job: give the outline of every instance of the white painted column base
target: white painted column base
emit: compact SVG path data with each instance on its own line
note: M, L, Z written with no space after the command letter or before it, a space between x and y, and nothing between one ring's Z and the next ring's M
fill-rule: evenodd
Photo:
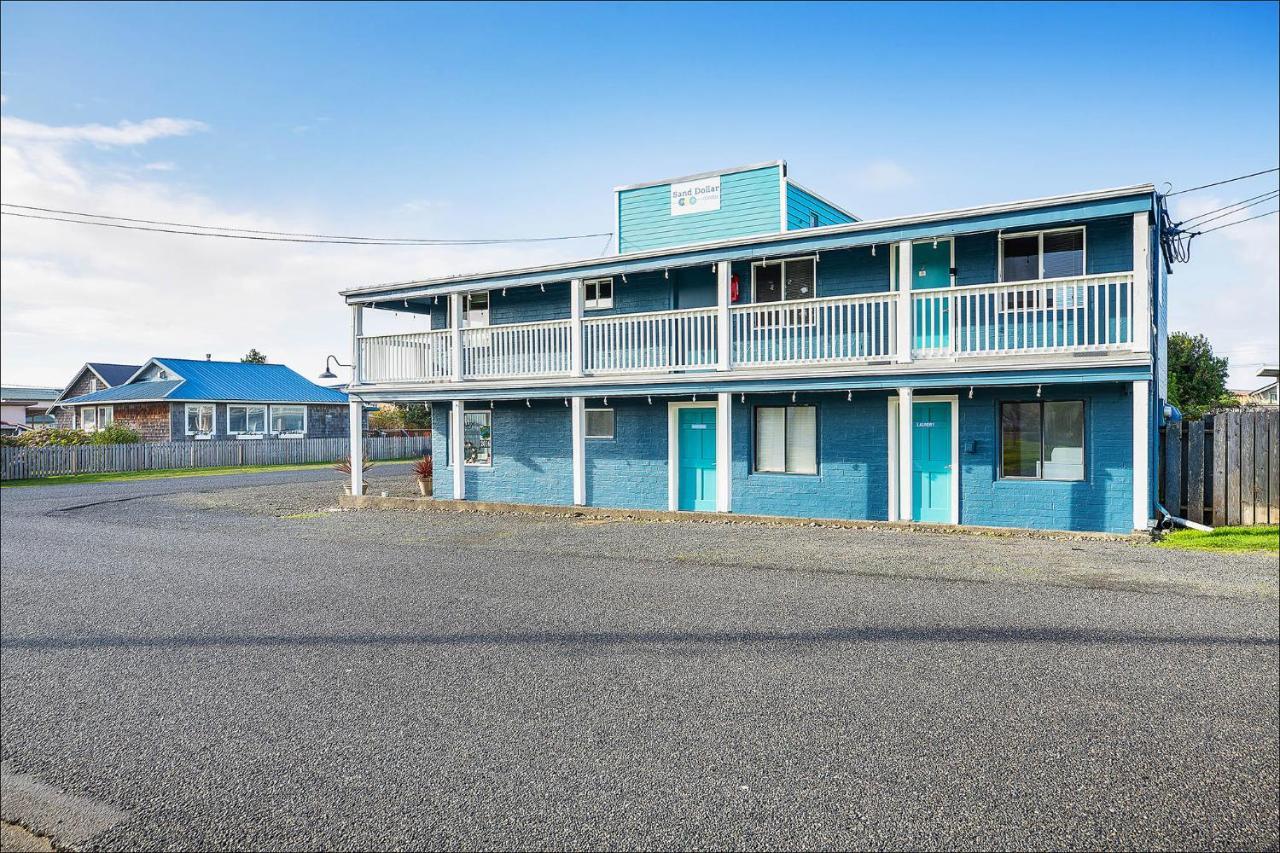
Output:
M716 478L717 490L716 495L717 511L726 513L732 511L732 427L732 393L717 393L716 454Z
M453 499L458 500L465 500L465 472L463 422L464 402L456 399L452 404L450 416L449 438L453 480Z
M898 432L897 436L898 456L898 521L913 521L913 388L901 387L898 391Z
M1133 409L1132 425L1133 449L1133 526L1135 530L1147 530L1151 525L1151 503L1149 491L1150 463L1149 441L1150 429L1149 381L1134 381L1131 388Z
M576 395L571 401L572 470L573 486L573 503L578 506L585 506L587 502L586 491L585 447L585 398Z
M353 399L349 404L349 426L350 438L349 449L351 486L351 495L363 495L364 478L363 427L363 403Z

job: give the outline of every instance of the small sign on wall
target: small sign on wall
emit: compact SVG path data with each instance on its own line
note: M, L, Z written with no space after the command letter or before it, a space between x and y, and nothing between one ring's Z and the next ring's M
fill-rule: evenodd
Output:
M670 207L672 216L713 211L720 209L720 176L692 181L672 184L670 188Z

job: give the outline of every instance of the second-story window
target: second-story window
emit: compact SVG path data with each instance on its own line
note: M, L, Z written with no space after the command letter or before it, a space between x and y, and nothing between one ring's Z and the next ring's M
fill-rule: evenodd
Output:
M1001 249L1001 280L1005 282L1016 282L1043 279L1082 276L1085 270L1085 228L1071 228L1027 234L1002 236L1000 243Z
M487 327L490 323L490 295L487 291L464 294L462 328Z
M807 257L757 263L753 265L753 301L760 303L811 299L816 297L816 271L814 258Z
M587 280L583 282L584 294L584 309L589 310L597 310L613 308L613 278L603 278L603 279Z

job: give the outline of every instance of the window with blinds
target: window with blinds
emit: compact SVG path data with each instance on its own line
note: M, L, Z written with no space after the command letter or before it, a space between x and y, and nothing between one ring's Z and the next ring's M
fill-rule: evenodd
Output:
M753 266L754 286L754 302L761 303L809 299L816 298L816 271L814 258L810 257L758 263Z
M1033 281L1040 279L1075 277L1085 275L1085 229L1082 227L1020 235L1010 235L1001 237L1001 280L1005 282Z
M755 440L755 470L759 472L817 474L817 453L816 406L792 406L756 407Z

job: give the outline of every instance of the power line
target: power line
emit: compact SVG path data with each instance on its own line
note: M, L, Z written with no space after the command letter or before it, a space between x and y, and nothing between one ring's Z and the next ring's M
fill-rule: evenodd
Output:
M1210 228L1203 231L1192 232L1192 236L1197 236L1214 232L1218 230L1269 216L1280 212L1280 208L1243 219Z
M1175 227L1181 228L1183 226L1203 219L1213 214L1243 205L1248 206L1245 202L1254 202L1259 199L1263 200L1267 197L1275 195L1280 192L1280 190L1272 190L1204 212L1176 223Z
M546 237L449 239L376 237L318 234L216 226L105 215L8 203L3 203L3 207L88 218L187 229L204 229L200 232L182 231L170 231L158 228L139 228L134 230L151 230L166 233L183 233L201 236L235 237L239 234L265 235L282 238L306 238L297 240L278 240L284 242L318 242L335 241L346 244L395 245L489 245L493 244L560 241L605 236L612 237L612 232L604 232ZM49 216L39 216L2 211L8 215L94 225L107 225L111 223L87 221ZM237 232L224 234L203 233L203 231ZM252 239L267 239L266 236Z
M1280 167L1273 168L1231 178L1199 186L1165 194L1165 197L1169 197L1233 182L1274 172L1280 171Z
M1273 200L1280 196L1280 189L1263 195L1255 200L1247 200L1228 207L1233 209L1219 209L1225 211L1203 219L1207 214L1194 218L1201 220L1196 222L1194 227L1198 228L1208 223L1243 211L1247 209ZM1187 220L1186 222L1178 223L1177 227L1183 230L1187 230L1184 226L1196 220Z

